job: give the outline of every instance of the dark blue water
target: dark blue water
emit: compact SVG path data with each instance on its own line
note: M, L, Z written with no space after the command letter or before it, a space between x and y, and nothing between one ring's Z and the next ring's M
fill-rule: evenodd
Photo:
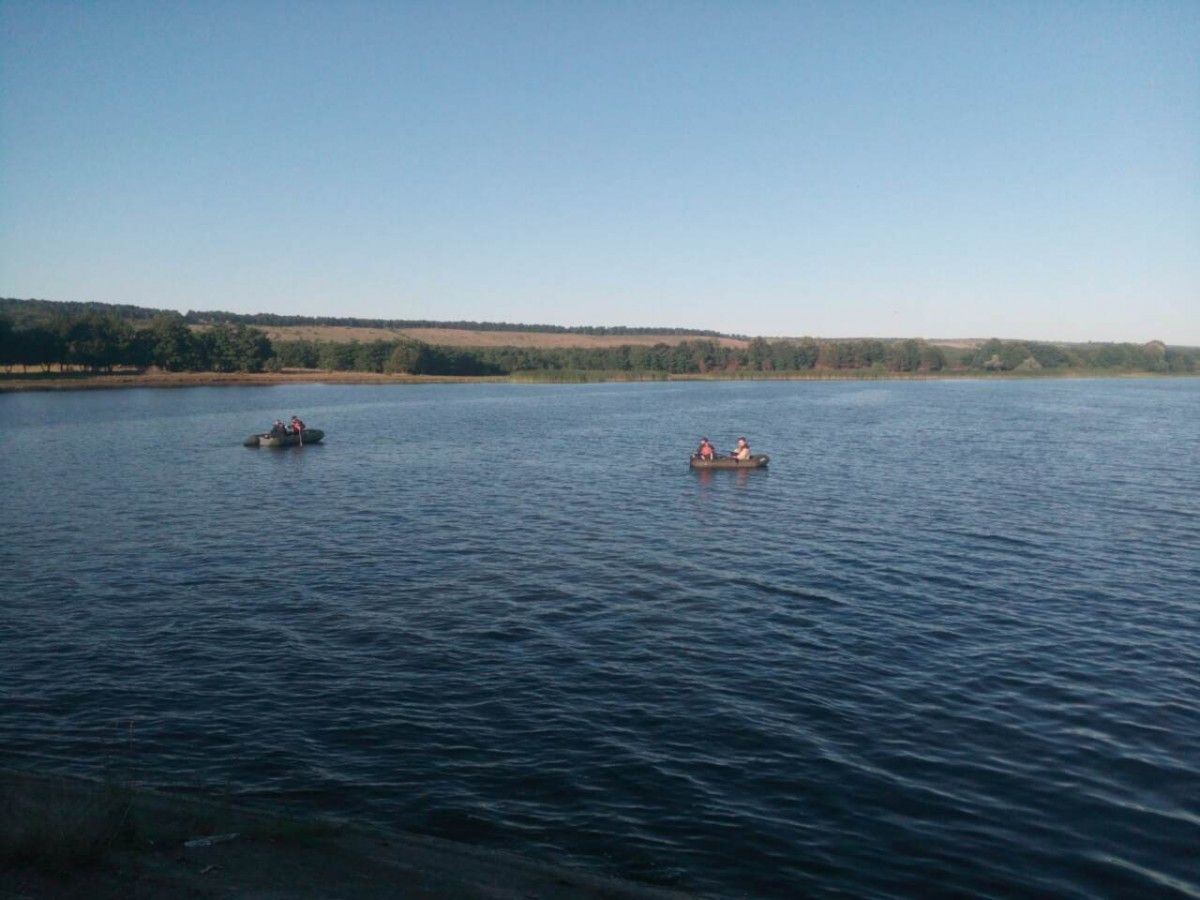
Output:
M1200 380L886 383L712 383L575 386L285 387L1 395L0 764L94 774L116 770L158 787L220 790L491 845L701 892L756 896L1200 896ZM769 472L690 472L685 457L702 433L727 448L740 433L773 459ZM283 452L242 448L245 435L294 412L328 433L325 445Z

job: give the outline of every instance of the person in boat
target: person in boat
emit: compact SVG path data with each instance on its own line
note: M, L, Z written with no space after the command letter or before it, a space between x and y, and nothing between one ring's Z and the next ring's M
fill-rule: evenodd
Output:
M737 446L730 454L731 457L740 461L749 460L751 456L750 448L746 438L743 436L737 439Z
M269 433L271 437L283 437L288 433L286 428L281 420L275 420Z
M715 450L707 437L702 437L698 448L695 454L696 458L704 460L711 460L715 458Z
M302 420L300 420L298 416L293 415L291 419L291 433L298 438L299 445L303 447L303 433L305 426Z

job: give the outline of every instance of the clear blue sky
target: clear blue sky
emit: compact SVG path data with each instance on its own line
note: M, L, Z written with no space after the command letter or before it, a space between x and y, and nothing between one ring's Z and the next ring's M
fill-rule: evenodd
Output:
M0 1L0 295L319 315L705 327L771 335L986 336L1200 343L1200 2L525 3L325 2L72 3Z

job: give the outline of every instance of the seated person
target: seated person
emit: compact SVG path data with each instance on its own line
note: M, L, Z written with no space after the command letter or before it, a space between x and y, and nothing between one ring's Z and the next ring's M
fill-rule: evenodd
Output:
M695 458L711 460L715 458L715 450L707 437L702 437L698 448L695 454Z
M746 438L744 436L737 439L737 447L729 454L734 458L740 461L751 459L751 452Z
M283 436L287 433L284 424L279 420L275 420L269 434L274 437L278 437Z

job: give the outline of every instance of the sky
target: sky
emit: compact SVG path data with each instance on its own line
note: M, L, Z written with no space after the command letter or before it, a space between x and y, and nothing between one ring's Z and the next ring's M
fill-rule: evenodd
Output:
M385 318L690 327L763 335L976 337L1200 343L1200 3L1186 2L630 2L197 2L0 2L0 296L127 303L166 308Z

